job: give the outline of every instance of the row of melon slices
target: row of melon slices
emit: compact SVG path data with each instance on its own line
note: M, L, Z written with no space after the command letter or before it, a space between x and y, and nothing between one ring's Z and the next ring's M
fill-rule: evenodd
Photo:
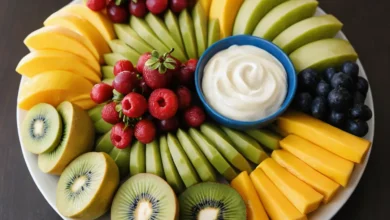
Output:
M102 76L100 68L100 64L104 63L103 55L112 52L107 42L116 38L112 23L103 14L89 10L88 8L82 5L69 5L50 16L44 23L44 27L31 33L24 41L25 45L32 51L22 59L15 70L22 75L29 78L21 85L18 102L19 107L26 110L39 103L44 102L55 106L64 101L70 101L78 105L84 109L90 109L96 105L90 98L89 94L94 84L100 82Z

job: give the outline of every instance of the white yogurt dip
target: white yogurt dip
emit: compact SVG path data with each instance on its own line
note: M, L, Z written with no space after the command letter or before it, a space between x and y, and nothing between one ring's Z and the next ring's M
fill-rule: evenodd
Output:
M219 52L210 59L205 67L203 75L202 87L205 98L212 108L224 116L234 120L245 121L253 121L262 119L276 112L281 106L284 101L287 94L287 74L285 69L281 63L272 55L266 51L257 47L248 45L242 46L233 45L229 48Z

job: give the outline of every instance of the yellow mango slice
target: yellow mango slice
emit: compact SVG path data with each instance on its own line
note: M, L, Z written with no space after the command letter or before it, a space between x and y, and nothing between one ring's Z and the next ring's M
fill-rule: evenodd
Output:
M61 70L68 71L81 76L89 80L94 83L97 83L101 81L101 75L100 71L95 71L86 63L84 59L71 53L66 52L62 51L50 50L41 50L37 51L33 51L29 54L24 57L19 63L15 71L27 77L32 77L39 74L50 71Z
M306 220L307 218L305 214L300 213L290 202L271 181L261 169L257 169L251 173L250 177L257 192L263 204L266 211L272 220L285 220L287 219L292 220Z
M280 165L288 170L292 174L301 180L309 185L324 196L324 200L323 201L326 205L333 197L336 193L340 186L340 185L318 172L302 161L290 153L286 151L282 150L275 150L272 154L272 158Z
M95 48L95 49L99 55L99 61L102 65L104 62L103 55L107 53L112 53L108 45L108 44L100 33L90 22L83 18L66 12L57 13L53 16L49 17L44 23L45 26L61 26L69 29L78 33L83 36L86 40L87 45L89 49Z
M263 171L276 186L289 200L301 213L307 214L317 209L323 199L323 196L308 185L290 173L271 158L268 158L259 165L258 167L263 170Z
M353 162L360 163L366 154L371 144L370 142L362 138L355 136L330 125L322 121L302 113L291 111L278 118L277 123L279 128L285 132L299 136L337 155Z
M33 77L22 84L19 92L18 101L18 107L27 110L39 103L47 103L55 106L59 105L62 101L67 101L79 95L88 93L92 90L93 84L84 78L67 71L52 71L40 74Z
M85 93L87 94L82 94L78 96L76 96L69 100L71 102L80 101L88 99L92 99L90 97L90 93Z
M97 106L97 104L93 101L90 99L84 99L80 100L77 100L73 102L71 102L85 110L88 110L93 108Z
M258 196L251 180L247 172L245 171L240 174L234 179L232 180L231 185L241 196L243 199L246 205L247 209L247 219L250 220L267 220L269 219L260 200Z
M51 16L58 16L55 14L58 13L65 12L80 16L87 20L100 32L103 37L107 42L111 40L116 39L116 36L114 31L113 24L105 15L100 12L96 12L91 10L87 7L84 5L74 4L65 7Z
M207 17L208 17L210 10L210 8L212 0L200 0L200 4L201 4L204 10Z
M209 14L210 20L217 19L219 20L221 35L220 33L221 38L224 38L232 35L232 32L235 19L241 6L244 1L245 0L212 0L210 8L210 12Z
M348 183L350 177L353 171L354 163L338 156L302 138L295 135L290 135L280 141L280 144L283 149L289 152L313 168L341 185L345 187Z
M28 35L24 41L25 45L30 48L36 50L56 50L68 52L86 59L91 66L96 70L96 68L100 68L98 61L99 55L94 47L92 47L95 51L95 53L90 50L92 48L88 48L86 39L82 36L71 30L60 26L51 26L47 27L44 27L35 31Z

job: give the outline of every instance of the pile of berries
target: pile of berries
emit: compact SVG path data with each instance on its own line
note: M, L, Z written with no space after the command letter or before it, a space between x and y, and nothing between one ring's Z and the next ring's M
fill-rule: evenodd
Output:
M157 15L165 12L168 8L177 14L188 7L192 7L195 3L195 0L87 0L87 7L94 11L101 11L105 9L107 10L107 14L111 21L117 23L124 23L128 21L130 14L137 17L143 17L149 12Z
M114 67L114 72L115 78L112 85L101 83L94 86L91 92L91 99L98 104L106 103L102 111L102 117L104 121L114 125L111 132L111 141L118 148L122 149L130 146L134 136L140 142L146 144L152 142L159 132L169 132L177 130L180 127L198 127L203 124L206 118L204 110L200 107L193 104L194 102L190 88L193 88L194 79L194 74L198 60L192 59L183 64L178 60L170 55L173 50L162 55L155 51L144 54L140 57L136 66L127 60L118 61Z
M338 69L332 67L327 69L321 74L311 69L303 70L298 76L298 93L295 98L294 106L299 110L304 112L357 136L362 137L368 133L369 127L367 123L372 117L372 112L370 108L364 104L369 88L368 81L359 75L359 66L353 62L346 62Z

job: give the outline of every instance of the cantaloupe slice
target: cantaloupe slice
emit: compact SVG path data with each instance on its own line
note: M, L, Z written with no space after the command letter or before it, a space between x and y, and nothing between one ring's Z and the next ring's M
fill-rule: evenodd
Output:
M219 20L220 28L220 37L223 38L227 37L232 35L232 33L234 22L236 18L236 16L244 0L212 0L210 8L210 12L209 16L210 20L217 19Z
M353 170L354 165L353 162L349 161L338 156L306 140L295 135L289 135L280 142L281 147L285 150L289 152L316 170L343 186L347 186L349 180Z
M263 170L263 171L268 177L276 186L289 200L301 213L307 214L317 209L323 199L323 196L308 185L290 173L271 158L267 158L257 167Z
M232 180L231 185L241 196L243 199L246 205L247 211L247 219L250 220L267 220L269 219L259 198L251 180L247 172L245 171L240 174L234 179Z
M280 165L288 170L292 174L312 187L324 196L323 203L328 203L333 197L336 193L340 186L340 185L318 172L302 161L290 153L286 151L282 150L275 150L272 154L272 158Z
M358 137L341 130L313 117L306 115L307 114L291 111L278 118L277 124L280 129L290 134L294 134L312 142L317 145L337 155L353 162L360 163L367 152L371 144L368 140Z
M263 204L266 211L271 219L282 220L286 219L303 220L307 219L306 215L303 214L298 211L281 192L271 181L261 169L257 169L251 173L250 177L257 192Z

